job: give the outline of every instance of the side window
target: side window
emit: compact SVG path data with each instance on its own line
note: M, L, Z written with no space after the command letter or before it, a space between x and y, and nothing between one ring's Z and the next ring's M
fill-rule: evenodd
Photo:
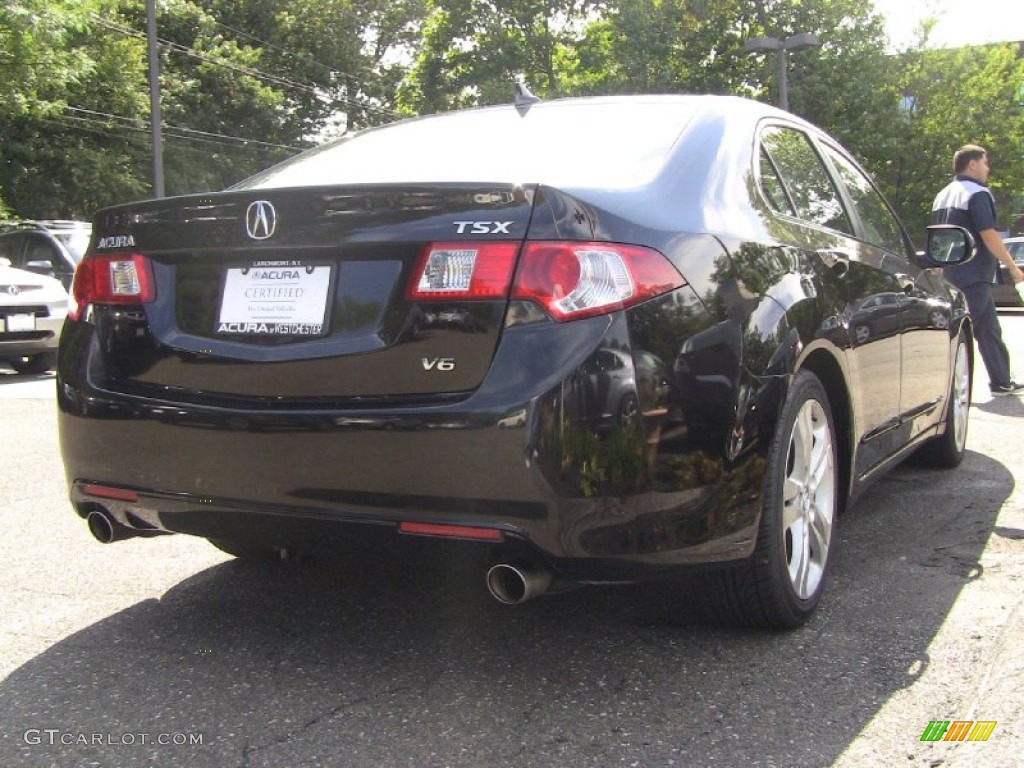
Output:
M763 145L760 152L760 184L762 192L773 209L783 214L796 215L779 177L778 172Z
M798 218L852 235L853 229L820 158L804 133L795 129L773 126L764 130L761 135L762 150L780 174L782 184L794 206ZM765 161L762 157L762 170Z
M896 254L906 257L907 252L901 228L896 218L869 180L862 172L845 157L831 147L825 146L825 152L836 168L842 184L847 190L864 229L864 238L869 242Z
M13 266L17 266L15 260L20 242L20 238L16 236L11 235L0 237L0 256L9 260Z
M54 269L62 265L62 261L59 254L46 239L35 235L29 235L27 245L24 256L24 263L36 261L50 261Z

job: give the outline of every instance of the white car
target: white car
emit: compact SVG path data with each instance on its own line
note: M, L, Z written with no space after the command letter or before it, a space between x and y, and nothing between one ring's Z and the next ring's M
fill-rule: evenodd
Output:
M8 259L0 256L0 363L6 362L17 372L23 374L38 374L54 368L56 363L58 343L68 306L68 294L59 279L11 267Z
M1005 266L1000 263L999 268L1000 272L999 281L993 288L993 297L997 306L1010 307L1024 307L1024 300L1017 292ZM1004 238L1004 243L1018 267L1024 270L1024 236Z

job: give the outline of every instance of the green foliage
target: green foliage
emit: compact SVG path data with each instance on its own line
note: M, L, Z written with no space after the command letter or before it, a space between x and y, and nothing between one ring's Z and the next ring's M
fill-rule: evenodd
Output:
M1024 86L1024 60L1014 45L992 45L943 50L912 50L902 55L898 79L900 90L908 96L896 126L899 140L885 179L893 202L918 241L922 241L933 197L952 177L952 157L957 148L968 143L980 144L989 150L992 169L990 184L998 204L1002 226L1007 227L1024 215L1019 199L1024 192L1024 113L1020 95Z
M887 53L882 22L868 0L350 0L160 0L157 4L165 176L169 195L221 188L328 136L418 114L511 101L513 82L521 77L539 96L656 92L732 93L776 102L779 90L778 59L743 49L747 38L810 32L821 38L822 46L789 53L789 108L831 132L863 161L919 240L934 193L947 181L952 151L965 142L981 143L991 150L994 187L1005 226L1024 215L1024 61L1015 46L984 46L945 51L927 50L927 23L918 46L899 54ZM150 194L151 165L145 0L7 0L0 15L0 214L27 217L90 215L97 207Z
M157 3L164 169L168 195L222 188L331 134L396 120L393 100L425 11L425 0L292 0L283 4L266 0L161 0ZM145 0L14 0L0 9L0 97L9 108L0 113L0 206L21 217L87 217L98 207L149 194L152 164Z
M548 98L569 94L568 83L563 84L561 64L578 37L575 30L606 5L597 0L431 0L430 12L424 27L419 53L398 93L399 108L414 113L439 112L466 106L509 102L512 98L514 81L522 79L537 94Z
M599 495L627 495L643 488L649 483L642 430L636 425L617 425L606 434L600 436L590 429L581 428L566 420L558 449L561 455L561 479L567 486L585 497Z
M85 28L92 13L102 10L102 0L17 0L0 5L0 99L7 117L28 113L51 113L59 104L53 102L64 89L73 87L92 67L91 51L78 47L72 40L74 33Z

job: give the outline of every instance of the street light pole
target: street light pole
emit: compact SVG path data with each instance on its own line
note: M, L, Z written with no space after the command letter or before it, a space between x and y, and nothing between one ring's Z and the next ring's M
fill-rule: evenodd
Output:
M779 86L779 107L785 111L789 111L788 100L788 50L783 46L778 50Z
M753 52L776 52L778 57L779 99L778 106L783 110L788 111L788 52L822 45L821 41L816 35L809 33L798 33L783 39L772 37L762 37L747 39L744 43L744 49Z
M155 0L146 0L148 54L151 112L151 129L153 157L153 175L154 197L159 198L164 197L164 177L162 151L162 140L160 106L159 61L157 45Z

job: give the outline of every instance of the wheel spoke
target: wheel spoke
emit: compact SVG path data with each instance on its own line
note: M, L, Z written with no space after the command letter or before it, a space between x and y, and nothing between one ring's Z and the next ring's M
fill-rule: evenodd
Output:
M815 488L822 483L825 478L831 476L832 468L832 445L826 422L822 424L816 431L812 456L810 462L810 469L809 476L811 488Z
M801 526L802 530L800 553L800 560L797 577L795 583L798 595L802 598L806 598L809 594L808 583L811 573L811 567L812 563L810 549L811 538L809 528L806 523Z
M788 530L797 520L801 519L802 515L799 505L799 501L804 484L788 476L783 483L783 526L784 530Z
M832 522L832 509L825 510L819 507L816 502L811 521L809 537L812 541L812 549L815 554L814 559L818 561L822 560L830 545Z
M813 419L808 403L801 410L797 417L794 427L792 441L793 465L790 477L796 479L804 485L810 476L810 465L813 446Z

